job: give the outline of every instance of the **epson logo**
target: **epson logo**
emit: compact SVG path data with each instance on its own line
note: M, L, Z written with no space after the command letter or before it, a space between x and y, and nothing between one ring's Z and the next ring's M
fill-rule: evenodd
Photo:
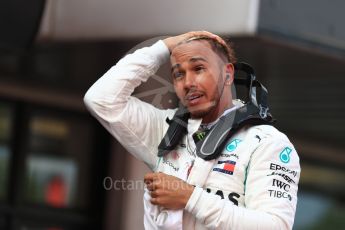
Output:
M291 170L283 166L277 164L271 163L270 165L270 169L273 170L278 171L276 170L281 171L292 174L295 178L297 176L297 172L293 170Z

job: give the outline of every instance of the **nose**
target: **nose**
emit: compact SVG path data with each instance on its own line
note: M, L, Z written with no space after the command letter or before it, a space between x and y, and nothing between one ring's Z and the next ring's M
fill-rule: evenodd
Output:
M194 74L189 72L187 72L184 79L184 89L187 91L191 89L191 88L195 88L196 86L196 78Z

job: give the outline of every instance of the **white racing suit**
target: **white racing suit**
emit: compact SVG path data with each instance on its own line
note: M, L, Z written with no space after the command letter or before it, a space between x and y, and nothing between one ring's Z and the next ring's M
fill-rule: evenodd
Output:
M162 158L157 157L157 148L168 128L166 117L172 118L176 110L161 110L132 96L134 89L151 76L155 74L159 67L169 59L169 51L163 41L159 41L150 47L146 47L124 57L92 86L85 95L84 101L88 109L111 134L132 154L138 159L143 161L154 171L164 172L171 175L175 175L179 172L191 169L186 182L196 186L183 211L183 229L265 229L292 229L296 207L298 183L300 174L299 158L295 149L286 136L270 125L261 125L243 128L231 137L221 155L215 160L205 161L195 155L195 144L191 135L199 128L201 120L188 119L188 135L182 138L180 143L176 149ZM158 229L155 225L155 217L145 205L144 225L146 229Z

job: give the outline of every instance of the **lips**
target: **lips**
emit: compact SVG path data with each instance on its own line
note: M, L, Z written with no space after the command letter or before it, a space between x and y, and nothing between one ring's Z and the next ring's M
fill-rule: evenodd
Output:
M193 106L199 103L201 99L203 96L203 94L201 93L190 93L186 95L185 99L187 103L189 106Z

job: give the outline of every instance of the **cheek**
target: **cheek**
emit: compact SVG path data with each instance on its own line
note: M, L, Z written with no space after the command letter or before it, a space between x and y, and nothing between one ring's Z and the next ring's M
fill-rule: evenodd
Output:
M177 96L180 100L184 97L184 92L182 84L176 83L174 83L174 89Z
M221 87L219 84L219 79L214 78L212 75L202 75L204 76L200 76L197 81L198 85L204 89L206 91L211 92L209 93L218 91L218 88L222 88Z
M208 85L208 86L217 84L218 77L215 77L219 75L218 74L210 71L207 71L200 74L198 74L196 80L199 84Z

